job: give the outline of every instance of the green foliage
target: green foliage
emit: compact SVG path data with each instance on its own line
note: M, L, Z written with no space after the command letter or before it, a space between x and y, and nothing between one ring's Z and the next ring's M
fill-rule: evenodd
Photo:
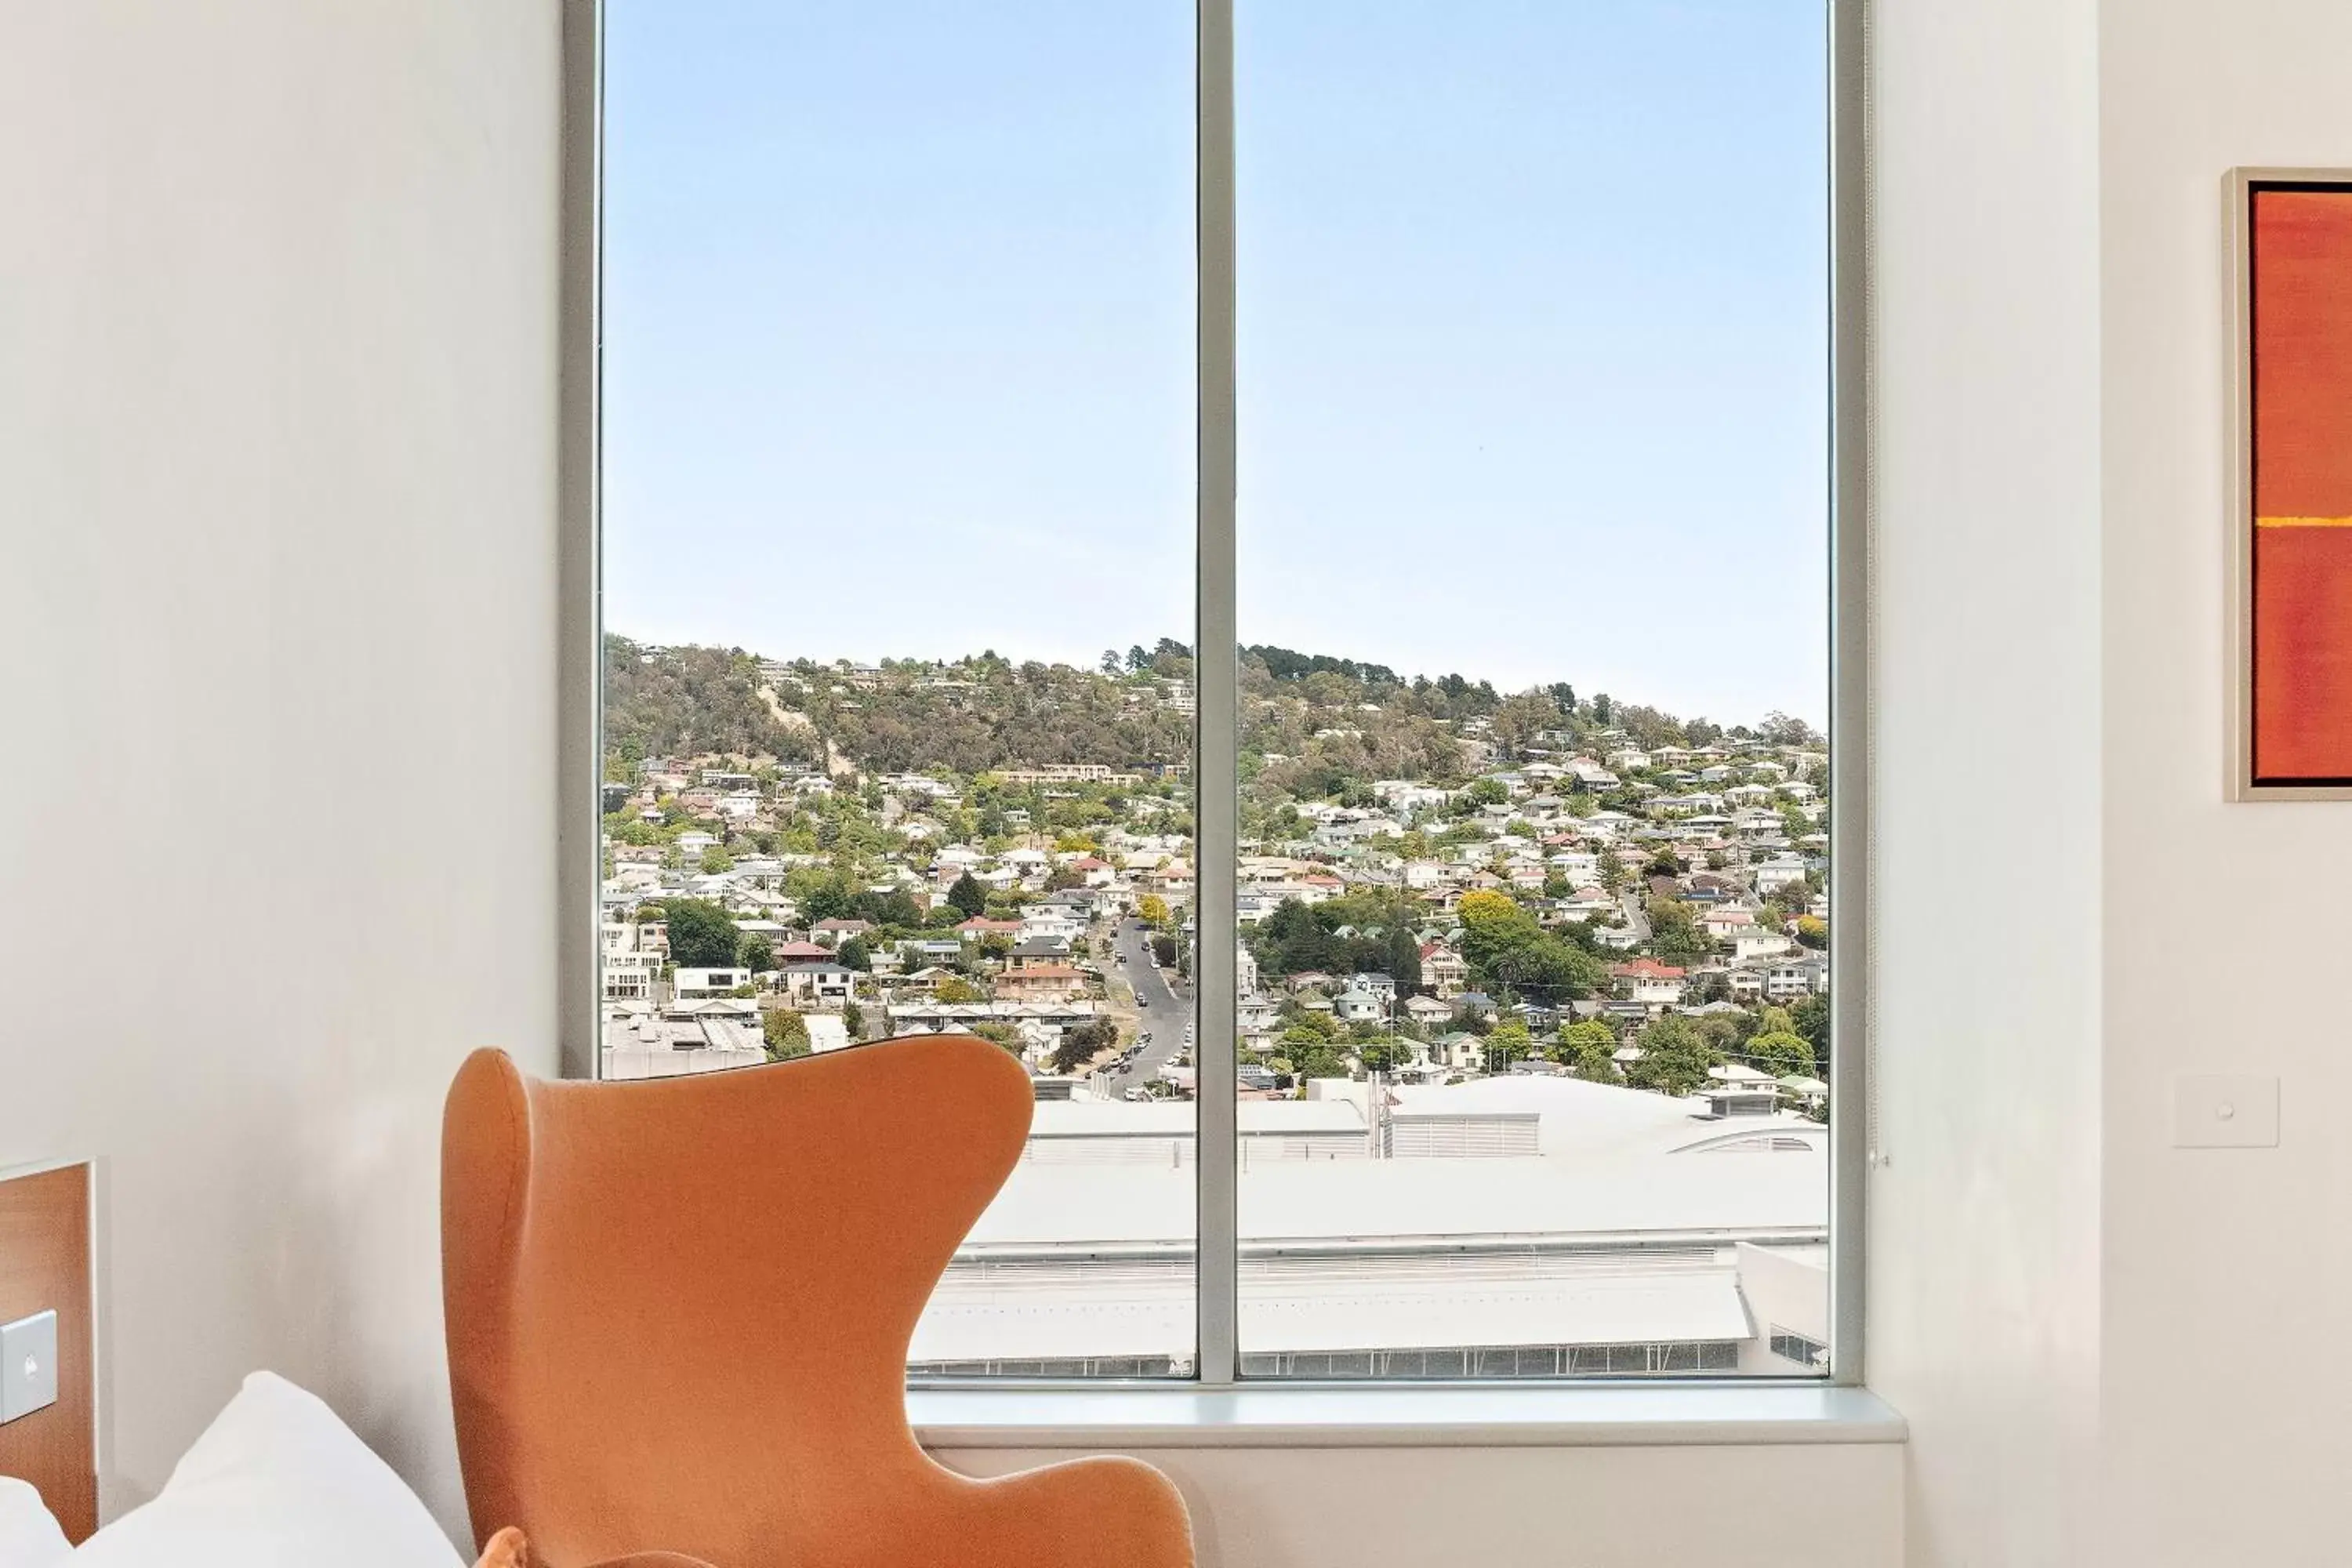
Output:
M1291 1059L1295 1062L1297 1076L1301 1079L1315 1078L1330 1079L1349 1077L1346 1061L1334 1047L1326 1045L1305 1045L1290 1049Z
M740 938L738 948L738 963L756 973L770 972L776 968L772 945L765 936L753 935Z
M1615 1082L1620 1077L1613 1058L1619 1043L1614 1029L1608 1024L1596 1018L1562 1026L1559 1033L1559 1045L1550 1052L1553 1059L1566 1065L1577 1078L1598 1082Z
M1685 1018L1670 1015L1646 1025L1635 1038L1644 1056L1627 1069L1626 1079L1635 1087L1652 1089L1678 1097L1689 1094L1707 1083L1707 1071L1721 1059L1702 1032Z
M608 761L713 752L749 755L764 752L786 761L814 762L818 754L811 735L784 728L758 695L758 660L741 650L688 647L650 649L614 634L604 637L604 731Z
M951 885L945 900L968 919L980 917L986 909L986 890L968 869Z
M765 1053L771 1061L779 1061L811 1055L812 1046L805 1022L797 1012L783 1008L767 1009L762 1017Z
M1465 894L1456 910L1463 923L1462 952L1486 990L1504 988L1534 994L1555 1003L1588 995L1606 979L1607 966L1601 959L1574 942L1542 930L1532 914L1507 895L1495 890Z
M845 1000L843 1015L845 1028L853 1040L864 1038L865 1019L862 1008L854 999Z
M1016 1057L1022 1055L1022 1041L1018 1031L1013 1025L990 1021L974 1024L970 1030L972 1034L999 1045Z
M1648 901L1647 912L1652 927L1651 950L1662 962L1688 967L1705 960L1714 946L1689 903L1676 899L1654 898Z
M1789 1031L1772 1031L1757 1035L1746 1042L1745 1051L1750 1066L1778 1078L1794 1075L1813 1076L1815 1065L1811 1047L1802 1037Z
M1532 1055L1534 1047L1529 1029L1524 1022L1515 1018L1497 1023L1485 1038L1486 1068L1490 1074L1507 1071L1511 1065Z
M863 920L875 926L903 931L923 929L927 923L924 912L909 894L899 890L879 893L856 884L839 869L801 868L786 876L785 891L797 901L802 918L812 923L826 920Z
M1263 974L1276 978L1315 971L1335 973L1385 973L1397 982L1401 997L1420 988L1419 946L1411 927L1423 912L1414 900L1391 894L1366 891L1310 905L1294 899L1285 900L1265 920L1244 934Z
M982 993L979 987L967 980L956 975L947 975L940 978L936 988L937 1000L944 1004L969 1004L982 1001Z
M1118 1028L1109 1017L1097 1017L1066 1028L1056 1045L1053 1063L1056 1072L1066 1074L1076 1073L1102 1050L1118 1044Z
M1825 1069L1831 1058L1832 1010L1829 996L1822 994L1810 994L1797 1000L1789 1010L1792 1031L1802 1037L1811 1048L1814 1059L1820 1068Z
M836 961L846 968L862 973L870 973L872 966L870 952L864 940L856 936L851 936L841 942L836 951Z
M701 968L721 968L735 965L739 953L740 933L732 918L718 903L701 900L672 899L664 908L671 963L680 966Z
M1295 1042L1311 1044L1337 1039L1342 1032L1338 1021L1329 1014L1301 1008L1291 1018L1280 1037L1285 1043Z
M1487 805L1504 805L1509 798L1507 787L1496 779L1482 777L1472 782L1457 794L1450 806L1453 815L1467 816L1475 815Z

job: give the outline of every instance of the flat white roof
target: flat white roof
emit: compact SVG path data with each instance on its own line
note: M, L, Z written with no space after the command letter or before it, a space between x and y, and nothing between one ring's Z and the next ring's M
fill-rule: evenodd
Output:
M1316 1352L1433 1347L1743 1341L1756 1332L1740 1294L1736 1268L1711 1254L1699 1261L1664 1259L1645 1272L1586 1267L1524 1277L1468 1268L1403 1279L1365 1273L1312 1278L1289 1269L1255 1276L1246 1268L1240 1285L1239 1332L1247 1352ZM1195 1306L1190 1271L1147 1276L1026 1280L1004 1275L950 1274L918 1324L908 1359L919 1362L1192 1355L1196 1342Z
M1453 1238L1570 1243L1729 1236L1799 1238L1826 1228L1829 1162L1819 1143L1804 1151L1702 1152L1634 1159L1533 1156L1472 1159L1249 1160L1240 1175L1239 1205L1243 1240L1362 1247ZM1075 1180L1068 1165L1024 1161L973 1228L966 1252L1113 1249L1124 1244L1189 1246L1194 1234L1196 1171L1189 1165L1103 1165Z
M1075 1100L1038 1102L1034 1108L1030 1135L1034 1138L1093 1137L1181 1137L1194 1134L1197 1124L1196 1105L1185 1100L1140 1101ZM1365 1133L1364 1121L1354 1105L1345 1100L1242 1100L1237 1107L1237 1126L1242 1134Z

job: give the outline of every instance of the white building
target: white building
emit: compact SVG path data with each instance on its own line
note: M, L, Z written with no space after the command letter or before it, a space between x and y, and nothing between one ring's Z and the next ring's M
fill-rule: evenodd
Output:
M1790 1351L1827 1319L1827 1272L1808 1270L1826 1240L1829 1190L1825 1128L1784 1115L1708 1121L1696 1103L1568 1079L1502 1078L1449 1089L1402 1089L1383 1110L1396 1157L1342 1155L1341 1140L1368 1144L1356 1106L1344 1100L1244 1103L1239 1305L1245 1372L1289 1375L1551 1376L1596 1372L1729 1373L1771 1353L1774 1325ZM1191 1260L1196 1180L1186 1149L1192 1107L1071 1103L1036 1107L1043 1130L948 1269L917 1328L911 1356L918 1370L1013 1373L1053 1363L1092 1374L1166 1373L1186 1367L1197 1339ZM1123 1133L1107 1130L1128 1110L1168 1119L1156 1131L1137 1116ZM1084 1181L1057 1166L1087 1162ZM1804 1267L1774 1268L1781 1254Z

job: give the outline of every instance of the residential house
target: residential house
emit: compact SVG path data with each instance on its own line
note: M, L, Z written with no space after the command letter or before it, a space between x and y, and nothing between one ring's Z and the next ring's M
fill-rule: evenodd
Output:
M835 963L814 962L788 965L780 973L785 993L796 1007L837 1010L852 999L856 973Z
M1796 943L1784 933L1755 926L1735 929L1722 939L1729 948L1733 962L1737 963L1751 959L1774 957L1792 950Z
M728 995L752 984L753 976L750 970L741 968L679 967L674 972L674 994L681 1000L705 999Z
M1450 999L1458 995L1466 987L1468 969L1466 963L1458 953L1440 943L1424 943L1420 949L1421 981L1438 999Z
M1661 1008L1680 1003L1685 993L1685 970L1644 957L1612 966L1610 974L1625 999L1649 1008Z
M1020 968L1009 969L997 976L993 988L997 999L1027 1003L1045 1003L1066 1001L1083 994L1087 984L1080 971L1066 963L1039 963Z
M1407 1020L1416 1026L1426 1027L1443 1024L1453 1016L1453 1007L1449 1003L1433 996L1417 994L1407 999L1402 1005L1402 1010Z

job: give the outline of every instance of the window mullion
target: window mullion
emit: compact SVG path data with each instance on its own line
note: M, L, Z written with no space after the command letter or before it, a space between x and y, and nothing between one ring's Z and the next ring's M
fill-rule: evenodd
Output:
M1237 797L1237 630L1235 603L1235 268L1234 173L1233 0L1197 0L1196 180L1197 405L1196 547L1198 552L1196 647L1194 989L1196 1009L1197 1285L1200 1380L1206 1384L1231 1384L1237 1370L1237 1153L1235 1101Z

